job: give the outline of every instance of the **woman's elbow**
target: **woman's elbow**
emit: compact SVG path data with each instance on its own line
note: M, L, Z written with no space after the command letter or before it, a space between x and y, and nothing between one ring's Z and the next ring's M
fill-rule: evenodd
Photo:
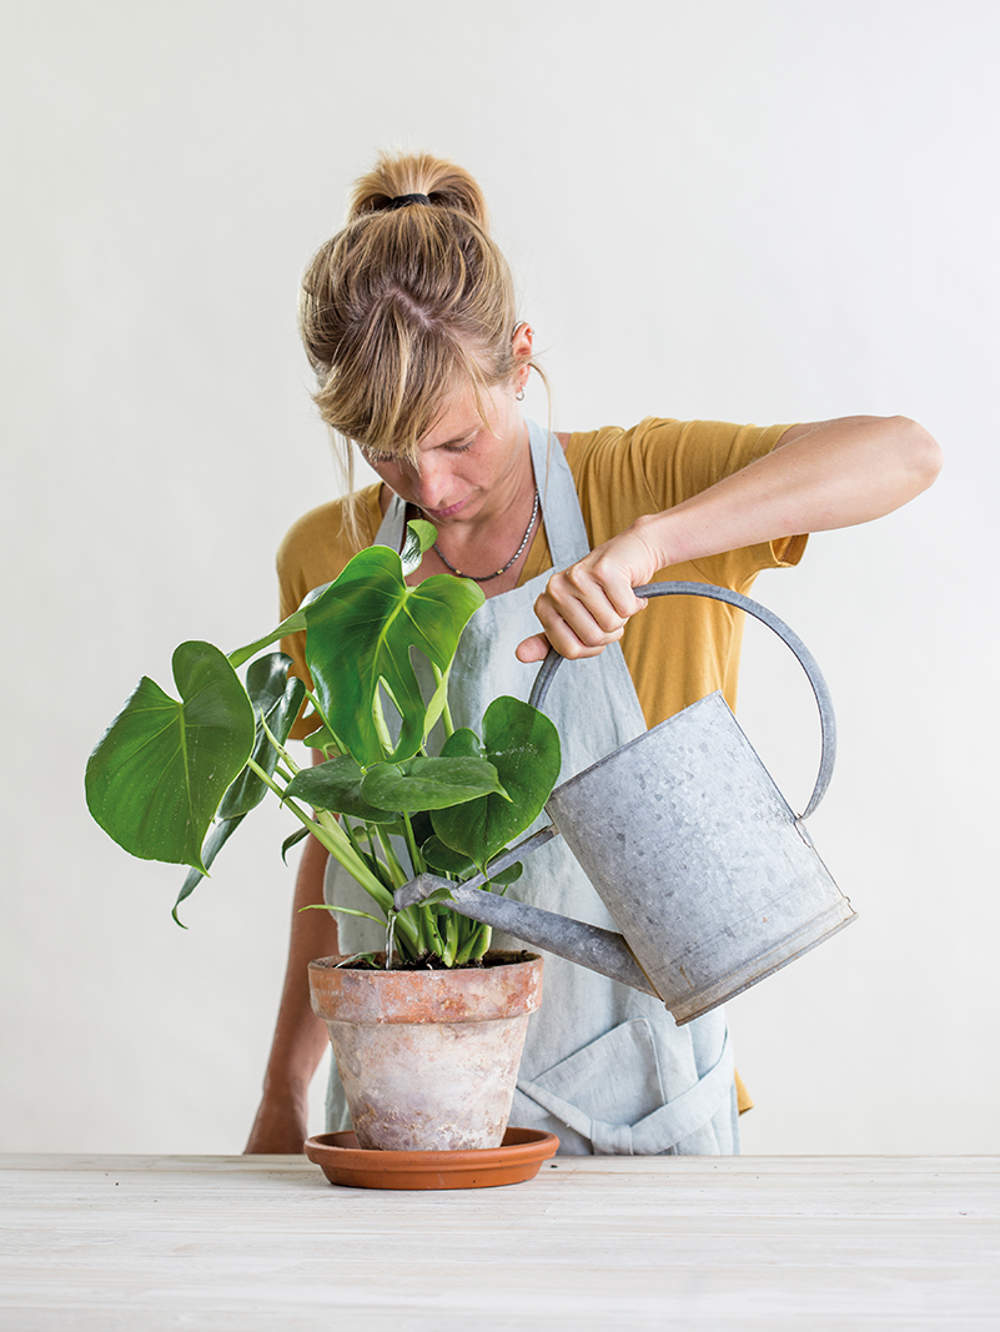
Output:
M934 482L941 470L943 460L941 447L934 437L920 424L908 417L895 417L895 421L903 426L901 437L905 467L912 492L909 499L925 490Z

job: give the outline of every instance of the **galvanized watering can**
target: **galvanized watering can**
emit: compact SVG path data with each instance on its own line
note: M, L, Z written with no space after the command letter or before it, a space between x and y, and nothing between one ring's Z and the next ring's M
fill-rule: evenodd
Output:
M791 629L761 604L727 588L691 582L662 582L635 588L638 597L689 595L709 597L743 609L767 625L791 648L807 675L818 705L822 731L821 763L814 790L802 816L793 813L717 690L556 787L544 808L553 822L490 863L493 875L561 834L623 933L615 933L481 890L482 874L459 885L424 873L395 892L399 910L447 886L452 909L661 999L680 1025L709 1010L790 962L855 919L855 913L821 861L803 825L826 791L835 758L835 721L829 693L815 660ZM551 650L535 682L529 702L540 709L561 657Z

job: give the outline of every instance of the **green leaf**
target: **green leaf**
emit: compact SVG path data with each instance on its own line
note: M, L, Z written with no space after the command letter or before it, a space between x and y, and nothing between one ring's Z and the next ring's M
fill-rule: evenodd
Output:
M476 872L476 867L471 859L449 847L435 835L426 840L421 847L421 855L429 869L452 875L459 879L470 877ZM484 889L490 889L495 885L505 887L518 880L523 872L522 862L517 862L490 879L483 885Z
M281 848L281 856L283 863L287 865L287 852L296 844L308 836L310 830L304 826L299 828L289 835L283 842Z
M404 577L419 567L425 553L435 542L437 533L435 528L431 523L424 520L413 520L407 523L407 531L400 558Z
M436 836L431 836L421 846L421 854L429 869L460 876L473 872L475 867L472 861L464 855L451 849Z
M430 734L442 715L447 701L447 696L451 667L451 662L446 670L439 673L435 688L427 705L423 726L422 745L425 745Z
M423 900L420 905L423 907L444 903L453 899L453 894L449 889L442 887L436 889Z
M373 714L380 681L384 681L400 714L400 738L388 757L395 763L414 755L423 742L426 707L411 660L411 648L419 651L446 675L465 625L484 600L483 591L470 580L438 574L411 588L405 585L400 557L387 547L375 545L357 553L331 585L303 610L307 624L306 657L322 715L350 752L364 767L386 758Z
M345 814L374 823L391 824L398 820L398 813L373 804L362 796L363 770L351 755L338 755L320 764L305 768L296 774L286 789L286 795L305 801L314 808Z
M292 659L279 651L253 661L246 674L246 689L257 718L262 717L268 729L280 744L285 745L305 694L305 686L300 678L287 676ZM261 802L268 790L262 779L247 766L226 792L220 805L217 817L228 819L248 812ZM251 757L269 776L273 775L279 756L258 720L254 749Z
M409 818L410 824L414 839L418 847L434 835L429 813L421 811L410 813Z
M370 952L359 952L342 959L335 964L335 968L345 967L358 960L364 959L373 969L378 969L375 959L375 955Z
M314 909L325 910L329 912L343 914L358 917L363 917L374 921L381 926L386 926L386 920L374 916L370 913L361 910L337 906L324 903L308 904L300 908L299 911Z
M89 758L85 782L87 803L93 817L115 841L136 857L189 865L203 873L202 843L224 793L245 764L254 744L254 710L243 687L225 656L213 645L196 641L183 643L173 653L172 666L180 701L172 698L147 676L142 680Z
M338 751L340 747L335 736L326 726L321 725L318 729L308 734L303 741L308 747L319 750L325 754L331 749Z
M233 667L237 668L261 651L282 638L305 629L306 625L304 603L273 630L263 637L228 654L228 660Z
M373 805L402 812L438 810L494 792L501 801L506 797L493 765L482 758L464 757L429 757L417 756L400 763L377 763L368 768L361 785L361 795Z
M474 731L469 728L457 728L447 740L445 745L442 749L442 756L447 749L447 756L454 757L473 757L482 758L486 757L485 751Z
M504 888L517 881L521 876L523 872L523 866L522 862L517 862L490 878L485 886L491 888L495 885Z
M246 689L258 719L255 746L251 757L271 776L279 756L258 721L261 715L281 744L286 740L304 696L304 686L301 681L286 675L292 659L281 653L275 653L252 663L247 672ZM202 851L202 862L207 870L247 813L263 800L268 788L261 779L246 766L225 793L216 814L217 821L211 829ZM186 877L172 911L175 922L184 928L176 909L193 891L203 876L200 870L192 868ZM308 829L302 828L294 837L307 835Z
M228 658L232 667L237 668L266 647L287 636L307 629L306 608L326 591L330 584L326 583L313 589L306 594L297 610L280 623L276 628L261 638L228 654Z
M531 824L542 809L558 777L561 762L559 740L555 725L542 713L511 696L502 696L489 705L483 720L484 741L481 750L496 769L501 783L511 798L506 801L492 794L450 810L440 809L431 814L435 834L452 849L470 857L478 866L483 866ZM455 731L442 748L442 756L468 755L473 747L480 748L473 732L465 728Z
M240 814L233 818L226 819L213 825L202 849L202 862L206 869L210 868L218 853L242 821L244 815ZM180 903L190 896L204 875L201 871L191 868L186 876L171 913L176 923L183 928L187 928L176 913Z

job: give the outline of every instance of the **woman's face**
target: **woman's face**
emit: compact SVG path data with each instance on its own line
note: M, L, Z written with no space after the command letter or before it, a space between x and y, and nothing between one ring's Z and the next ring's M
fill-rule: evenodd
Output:
M530 457L527 428L514 395L514 386L507 382L481 394L487 426L480 417L471 387L454 391L436 422L419 443L419 464L415 467L403 461L367 456L370 465L398 496L421 509L436 524L486 519L507 508L525 484L530 484Z

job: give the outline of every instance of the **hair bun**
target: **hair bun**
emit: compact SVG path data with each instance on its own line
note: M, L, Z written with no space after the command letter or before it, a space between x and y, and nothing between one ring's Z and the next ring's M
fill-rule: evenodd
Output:
M393 154L383 151L379 155L375 166L355 182L349 201L348 223L369 213L386 210L393 199L409 194L422 194L428 196L432 205L453 209L471 217L484 231L488 231L489 221L483 193L475 179L463 167L425 153L411 154Z

